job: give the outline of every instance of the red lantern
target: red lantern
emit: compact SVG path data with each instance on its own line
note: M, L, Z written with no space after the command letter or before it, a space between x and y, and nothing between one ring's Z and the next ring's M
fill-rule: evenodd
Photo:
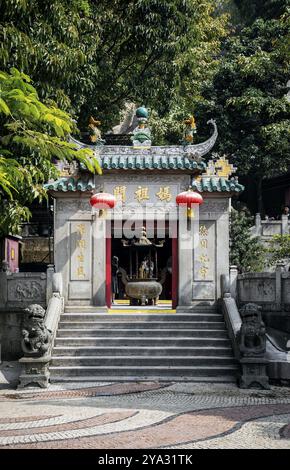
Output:
M189 217L193 217L194 215L192 208L193 203L194 204L199 204L199 205L203 203L203 199L201 195L200 194L189 189L189 190L178 194L176 197L176 203L179 205L186 205L187 207L187 214Z
M106 193L104 193L100 192L102 193L97 193L93 195L90 199L90 203L92 207L99 210L100 212L99 214L100 216L104 213L102 212L108 209L112 209L115 207L116 203L116 199L112 194Z

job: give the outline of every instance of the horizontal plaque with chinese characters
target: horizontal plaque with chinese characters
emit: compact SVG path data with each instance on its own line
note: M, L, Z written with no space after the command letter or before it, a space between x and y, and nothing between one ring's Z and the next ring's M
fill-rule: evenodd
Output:
M179 191L179 185L175 184L159 183L161 184L151 183L147 184L142 182L134 184L130 183L124 184L123 183L117 184L106 184L106 191L112 194L116 197L117 201L125 205L139 204L143 205L147 203L154 204L175 205L176 197Z

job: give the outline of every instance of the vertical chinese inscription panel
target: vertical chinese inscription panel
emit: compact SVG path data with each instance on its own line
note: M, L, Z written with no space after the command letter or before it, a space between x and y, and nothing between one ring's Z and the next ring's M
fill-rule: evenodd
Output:
M91 222L81 221L71 221L70 224L70 280L73 281L87 281L91 280Z
M215 281L215 221L201 221L199 231L199 242L198 246L194 252L194 280L199 281Z

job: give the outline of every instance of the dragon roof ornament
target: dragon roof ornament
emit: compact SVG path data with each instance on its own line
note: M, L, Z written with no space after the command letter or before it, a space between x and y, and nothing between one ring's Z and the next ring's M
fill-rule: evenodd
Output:
M212 124L214 128L214 131L211 137L204 142L197 144L192 144L184 147L184 150L185 154L189 157L196 158L200 158L209 153L215 144L218 136L218 129L216 124L216 120L211 119L206 123L208 124Z

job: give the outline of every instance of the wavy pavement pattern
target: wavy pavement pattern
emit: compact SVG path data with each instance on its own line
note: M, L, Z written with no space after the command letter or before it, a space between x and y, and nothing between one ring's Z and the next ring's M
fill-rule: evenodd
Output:
M14 435L1 436L0 441L1 447L26 448L121 448L154 448L158 447L169 448L179 447L188 448L290 448L290 440L280 437L281 431L290 423L290 404L278 404L243 407L236 407L205 410L179 414L149 410L105 410L97 416L77 421L70 420L68 425L58 423L48 429L44 428L41 420L35 421L33 433L19 424L19 428L14 430ZM51 420L43 420L51 423Z

